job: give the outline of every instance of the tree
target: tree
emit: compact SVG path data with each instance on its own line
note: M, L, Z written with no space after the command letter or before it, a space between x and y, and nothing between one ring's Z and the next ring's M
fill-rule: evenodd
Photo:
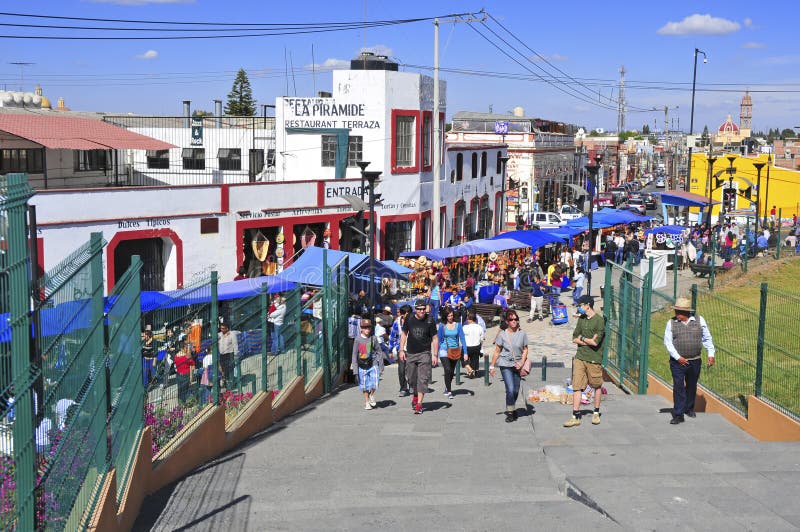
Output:
M211 112L199 109L192 111L192 116L195 117L199 117L210 116L214 115Z
M780 135L783 140L789 139L792 138L796 138L797 135L795 133L793 129L787 128L781 131Z
M708 146L710 143L710 139L709 130L707 125L705 125L704 128L703 132L701 136L701 145L704 146Z
M228 95L226 105L224 111L226 115L233 116L254 116L256 111L256 102L253 97L250 82L244 69L240 68L233 83L231 91Z
M648 135L650 134L650 130L649 125L646 124L642 126L642 128L641 133L644 135Z

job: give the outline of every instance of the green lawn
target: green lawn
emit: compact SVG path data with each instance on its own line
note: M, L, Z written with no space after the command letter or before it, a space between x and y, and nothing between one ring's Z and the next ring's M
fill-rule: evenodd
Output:
M747 413L746 397L755 393L761 283L768 282L768 291L764 335L764 361L762 375L761 395L789 413L800 416L800 329L798 319L800 315L800 257L768 262L726 286L719 286L715 293L698 293L697 310L708 322L717 351L716 364L713 368L704 368L701 377L701 384L742 412ZM650 345L649 370L671 384L668 359L663 343L663 335L667 320L673 315L671 311L663 310L652 315Z

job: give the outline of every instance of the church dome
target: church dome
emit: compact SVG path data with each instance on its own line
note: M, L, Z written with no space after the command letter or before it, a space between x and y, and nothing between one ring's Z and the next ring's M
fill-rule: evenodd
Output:
M50 101L46 96L42 95L41 98L41 108L46 109L51 109L52 105Z
M728 115L726 121L721 124L718 129L718 133L722 134L726 133L730 134L731 133L739 133L739 128L732 120L731 115Z

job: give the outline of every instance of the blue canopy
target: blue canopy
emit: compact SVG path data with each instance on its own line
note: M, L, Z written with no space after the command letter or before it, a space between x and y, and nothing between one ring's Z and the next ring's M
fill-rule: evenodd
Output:
M432 249L412 251L401 252L400 255L402 257L418 257L423 256L429 259L434 260L440 260L445 257L442 256L442 249L441 248L437 249Z
M582 231L588 230L588 216L584 216L568 221L566 226L562 226L560 229L567 227L578 229ZM594 217L593 218L592 229L597 229L609 227L617 224L615 223L609 223L604 221L598 220Z
M714 200L710 201L705 196L685 191L675 190L668 190L670 191L659 192L655 192L652 194L661 196L661 201L663 205L668 205L690 207L707 207L711 204L718 204L721 202Z
M392 269L396 272L402 275L406 275L414 271L413 270L404 266L400 265L400 264L393 260L383 260L383 264Z
M650 234L663 233L672 235L676 235L681 234L685 227L677 225L667 225L650 228L645 231L645 235Z
M652 219L652 217L640 215L624 209L618 209L604 208L594 213L593 221L597 221L605 223L615 224L639 223L643 223Z
M563 238L547 232L539 230L517 230L500 234L492 238L492 240L505 239L511 239L519 242L525 244L525 247L530 247L533 249L537 249L551 243L563 243Z
M210 286L207 285L196 289L191 288L160 292L156 291L141 291L141 307L143 313L159 308L172 308L194 304L208 303L211 299ZM263 276L218 284L218 301L256 296L261 293L262 285L266 284L268 293L282 292L295 288L295 283L273 276Z
M368 278L372 269L377 279L388 278L407 280L406 275L395 270L376 259L371 269L369 256L361 254L336 250L327 250L317 247L308 247L295 262L276 277L282 280L309 285L323 286L323 253L327 251L327 263L329 267L334 266L346 256L348 259L349 273Z
M579 228L567 225L557 228L552 228L542 229L541 231L557 236L565 240L568 240L573 237L584 232L586 230Z

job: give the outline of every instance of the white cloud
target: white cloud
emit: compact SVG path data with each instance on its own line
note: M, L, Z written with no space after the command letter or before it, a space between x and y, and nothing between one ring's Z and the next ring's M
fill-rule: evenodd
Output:
M740 24L736 22L722 18L714 17L709 14L702 15L698 14L693 14L685 18L679 22L669 22L657 31L658 34L665 35L724 35L736 32L741 28Z
M106 3L119 5L138 6L153 4L185 4L194 3L196 0L83 0L84 2L97 3Z
M540 61L559 62L564 62L569 60L569 57L556 53L550 55L543 55L539 56L535 55L529 58L532 61Z
M741 48L746 49L762 49L767 47L768 46L764 43L754 42L745 42L741 47Z
M341 59L333 58L329 58L321 63L309 64L304 67L308 69L321 70L348 69L350 66L350 60Z
M752 26L752 19L748 18L745 18L743 21L743 25L747 28L751 28Z
M159 55L158 51L152 50L147 50L147 51L141 54L136 55L135 57L136 59L145 60L151 60L156 59Z

